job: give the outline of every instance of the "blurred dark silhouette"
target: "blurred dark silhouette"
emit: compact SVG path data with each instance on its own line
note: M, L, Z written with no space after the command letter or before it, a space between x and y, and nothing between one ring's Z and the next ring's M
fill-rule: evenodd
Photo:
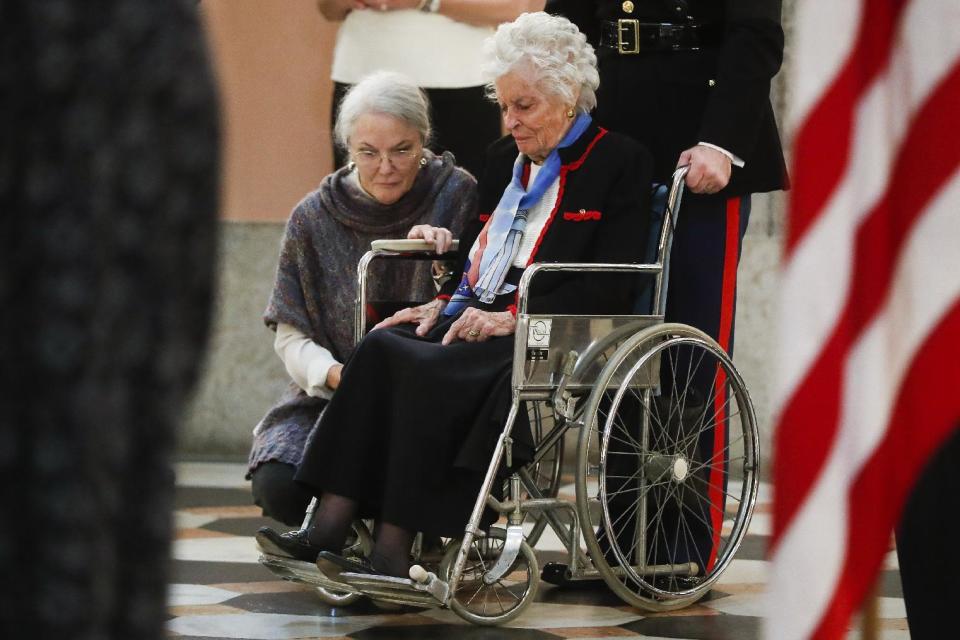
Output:
M144 640L163 637L174 487L169 457L185 400L197 374L209 326L216 235L218 148L216 96L194 1L113 0L20 2L0 0L0 351L0 477L5 495L0 505L0 638Z
M956 585L956 577L960 562L952 552L956 545L956 511L958 483L956 465L960 455L960 424L928 460L905 505L896 533L897 555L910 634L916 640L945 637L944 631L960 600L960 590Z

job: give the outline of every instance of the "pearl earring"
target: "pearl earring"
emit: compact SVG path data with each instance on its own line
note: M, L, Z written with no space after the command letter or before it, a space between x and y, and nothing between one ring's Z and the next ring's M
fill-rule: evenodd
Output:
M427 161L426 157L422 156L420 157L419 163L421 167L425 167L426 166L428 161Z

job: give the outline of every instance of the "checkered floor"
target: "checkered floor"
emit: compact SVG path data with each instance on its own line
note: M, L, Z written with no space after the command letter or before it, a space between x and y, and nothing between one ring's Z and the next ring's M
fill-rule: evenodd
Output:
M768 565L763 556L769 530L769 487L763 484L750 530L735 560L708 597L683 611L651 615L626 606L604 587L557 588L543 582L535 603L521 616L503 628L484 628L467 625L448 610L385 611L366 601L347 608L334 608L322 603L309 587L278 580L257 562L259 554L252 535L261 525L279 526L261 515L251 502L243 464L183 463L177 465L176 537L173 549L173 569L169 597L169 636L179 638L274 640L318 638L384 639L429 638L459 639L654 638L737 640L759 638L764 606L762 594ZM895 553L888 554L880 589L881 636L886 640L909 638ZM560 544L546 536L536 547L546 553ZM853 628L849 637L860 637Z

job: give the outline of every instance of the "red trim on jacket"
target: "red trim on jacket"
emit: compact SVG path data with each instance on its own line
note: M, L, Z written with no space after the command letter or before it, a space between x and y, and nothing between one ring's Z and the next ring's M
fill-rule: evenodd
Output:
M557 197L554 206L535 243L527 262L526 267L533 263L541 244L555 217L561 203L565 189L567 172L579 169L593 149L596 143L609 132L601 127L596 135L587 146L582 155L575 161L562 165L560 169L558 191ZM529 175L529 164L525 164L523 178L526 189L526 180ZM516 314L516 304L518 303L519 289L516 291L514 305L510 305L513 309L513 313Z
M582 155L576 161L561 166L559 178L559 185L557 198L553 208L531 252L527 265L532 264L543 240L552 223L561 203L565 189L566 176L568 172L578 169L592 151L596 143L609 132L601 127L594 138L588 145Z
M589 144L580 158L566 166L571 170L575 170L580 167L591 152L595 144L609 132L601 126L597 134Z

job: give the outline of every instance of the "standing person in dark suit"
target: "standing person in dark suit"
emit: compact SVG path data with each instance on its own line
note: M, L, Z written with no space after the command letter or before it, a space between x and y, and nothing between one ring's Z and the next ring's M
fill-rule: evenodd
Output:
M667 319L689 323L711 334L727 351L732 351L736 269L753 193L778 190L786 187L786 169L769 95L771 79L781 67L784 34L780 25L781 0L742 0L718 2L703 0L552 0L547 9L569 16L597 46L601 80L596 117L601 126L628 134L643 143L654 155L654 181L667 182L676 166L688 163L687 188L671 258L671 285Z
M780 22L781 0L551 0L546 10L568 16L597 46L600 77L596 118L600 125L632 136L650 149L654 158L654 181L666 184L676 166L688 164L687 187L671 254L666 320L693 325L711 335L728 353L733 351L737 267L749 216L751 194L786 188L786 169L769 95L771 81L782 63L784 37ZM707 520L715 532L722 518L725 480L722 473L708 480L716 492ZM721 450L727 435L707 433L699 445L704 455ZM700 381L709 386L714 372L704 371ZM702 556L712 558L705 540Z

